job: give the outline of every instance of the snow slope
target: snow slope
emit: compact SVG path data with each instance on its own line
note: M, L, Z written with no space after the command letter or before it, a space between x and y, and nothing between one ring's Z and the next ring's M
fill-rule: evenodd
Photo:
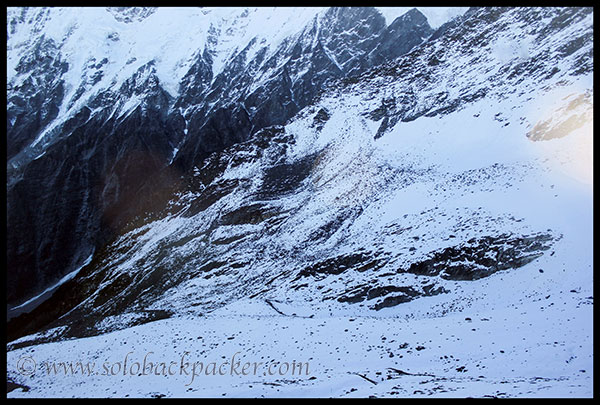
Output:
M169 214L129 232L113 244L91 270L77 276L78 282L95 288L52 329L8 343L8 378L26 387L9 392L10 397L149 397L261 397L592 397L593 378L593 250L592 217L593 71L579 72L592 44L566 52L562 45L592 29L592 13L581 12L575 22L561 26L565 10L547 9L480 10L466 22L485 30L468 31L467 24L354 81L341 82L285 125L257 133L257 138L215 154L196 170L195 187L174 197ZM76 361L95 363L93 373L47 372L45 364ZM301 375L268 372L294 362L309 363L309 372ZM142 311L168 311L172 317L138 325ZM193 378L181 370L184 362L202 361L204 373ZM144 359L165 365L156 375L145 375L138 370ZM231 374L237 359L250 363L248 375ZM520 259L503 268L486 265L487 259L499 263L507 257ZM94 331L83 336L73 332L83 325Z

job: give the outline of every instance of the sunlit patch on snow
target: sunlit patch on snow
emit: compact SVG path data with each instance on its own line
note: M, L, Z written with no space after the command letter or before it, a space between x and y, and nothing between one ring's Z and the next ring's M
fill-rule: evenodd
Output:
M542 105L547 105L545 113L535 124L527 134L528 138L536 142L536 147L540 149L541 153L549 158L550 166L554 169L587 185L591 185L593 181L593 105L592 92L588 91L579 93L571 93L557 100L545 101Z

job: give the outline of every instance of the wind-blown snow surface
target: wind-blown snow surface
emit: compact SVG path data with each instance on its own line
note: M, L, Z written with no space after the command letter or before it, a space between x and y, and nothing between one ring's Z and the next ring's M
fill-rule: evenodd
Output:
M232 148L231 159L218 181L238 181L244 185L203 211L185 216L178 212L128 233L116 244L127 253L109 256L99 267L103 287L120 276L150 274L160 261L155 258L163 245L174 245L171 258L185 278L153 296L151 291L138 294L144 308L170 310L174 317L120 330L135 314L135 304L96 325L107 334L22 347L33 341L63 333L61 327L9 343L8 377L30 389L9 392L12 397L100 396L366 397L370 396L497 397L592 397L593 366L592 169L592 73L571 76L578 53L557 62L558 73L544 79L506 80L499 70L547 53L558 36L536 43L534 32L506 31L492 39L477 64L456 48L445 55L442 68L433 72L435 83L416 80L414 75L377 75L332 91L303 111L282 129L292 139L283 158L268 148L260 158L234 161L251 148ZM541 234L551 235L551 246L532 262L478 279L464 280L397 271L438 251L489 236ZM306 180L288 195L257 200L270 205L273 221L236 224L230 214L256 200L271 159L294 163L314 155ZM369 300L350 303L335 299L365 286L417 286L432 282L444 292L373 310ZM331 273L306 272L305 263L356 252L371 252L382 264L368 271L341 268ZM381 119L373 119L373 112L388 100L411 92L416 98L399 122L380 133ZM94 374L47 372L47 362L95 362ZM486 95L437 113L424 114L459 96L476 90L484 85ZM278 374L282 363L309 363L309 375ZM137 374L144 361L165 364L164 376ZM214 364L212 371L192 378L182 362ZM335 230L315 243L314 230L334 222L338 214L345 213ZM227 264L200 273L213 248ZM245 362L265 364L249 375L237 375ZM571 29L584 30L591 25L591 14ZM403 60L418 61L418 49L392 68L400 70ZM315 130L319 111L327 111L328 118ZM213 228L216 218L232 219ZM93 309L94 296L81 306ZM193 202L193 193L179 197ZM527 49L510 54L506 49Z

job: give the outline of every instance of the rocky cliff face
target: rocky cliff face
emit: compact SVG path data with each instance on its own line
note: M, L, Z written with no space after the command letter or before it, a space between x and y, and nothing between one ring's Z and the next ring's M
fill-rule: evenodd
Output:
M192 58L173 95L166 90L157 72L160 56L156 55L119 82L117 73L139 64L134 55L121 55L112 47L126 39L127 26L150 20L157 10L111 8L106 12L117 21L96 46L109 50L105 57L91 56L78 66L69 47L85 22L76 18L62 39L45 38L44 32L52 29L64 11L48 9L20 9L9 12L9 42L14 70L9 78L7 117L8 200L8 302L16 303L34 295L76 268L94 251L122 233L129 223L154 212L169 199L192 168L210 154L251 138L254 133L268 126L282 124L311 102L329 80L358 74L384 61L393 59L422 42L432 31L423 15L415 9L387 26L383 17L373 8L331 8L315 16L275 44L248 35L248 42L237 42L223 61L221 46L230 32L243 27L257 17L247 12L228 26L212 18L204 43L195 44L187 58Z
M268 53L265 46L249 55L254 44L250 42L220 74L213 78L210 52L203 52L181 83L182 96L174 105L184 111L182 117L186 123L186 129L195 135L185 137L178 149L174 163L185 170L211 153L246 139L260 129L273 125L281 125L312 101L331 80L357 75L372 67L396 58L422 42L433 32L423 14L415 9L398 18L387 27L382 15L372 8L332 8L308 23L298 35L286 38L274 52Z

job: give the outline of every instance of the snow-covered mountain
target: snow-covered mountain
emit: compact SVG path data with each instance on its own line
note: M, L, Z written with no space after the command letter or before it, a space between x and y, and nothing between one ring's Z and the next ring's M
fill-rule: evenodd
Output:
M473 8L430 26L426 10L407 10L392 21L373 8L261 9L92 9L80 16L67 9L8 10L8 135L9 317L8 373L18 396L592 396L592 212L593 12L591 8ZM232 362L236 352L245 362L309 362L309 375L258 374L241 375L167 375L51 375L40 368L48 362L122 362L128 354L133 362L152 352L154 361L175 361ZM22 358L35 360L37 372L23 372Z
M261 8L249 9L227 8L120 9L106 8L21 8L8 10L7 95L8 222L12 232L8 242L9 302L21 304L79 267L91 253L122 233L121 229L141 214L158 210L172 194L182 176L186 176L195 165L211 153L245 140L264 127L282 124L311 102L330 80L351 76L407 52L433 32L423 14L413 8L386 25L386 20L375 8Z

